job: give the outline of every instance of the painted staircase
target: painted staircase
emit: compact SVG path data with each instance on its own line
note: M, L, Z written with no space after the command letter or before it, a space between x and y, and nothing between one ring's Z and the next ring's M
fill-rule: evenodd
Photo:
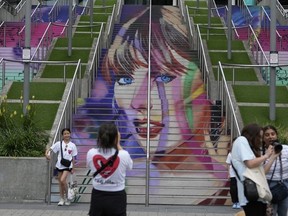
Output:
M147 7L140 5L124 5L121 14L120 23L114 26L113 39L110 48L102 51L101 65L98 69L98 75L95 79L91 97L85 99L84 103L78 107L77 112L73 119L73 140L77 145L79 153L77 157L76 171L79 193L76 202L85 203L90 201L91 191L91 174L85 163L87 150L96 146L97 130L100 124L107 121L113 121L118 127L121 134L121 145L130 153L134 163L133 170L127 174L127 182L126 189L129 204L146 204L201 205L221 205L229 203L226 161L227 149L229 137L221 135L225 124L220 116L221 110L220 102L215 103L207 99L197 62L196 53L189 50L189 46L186 27L182 23L179 8L171 6L152 6L152 37L149 43L148 25L149 11ZM54 178L52 186L52 202L58 202L58 183ZM148 92L148 73L149 69L151 78L150 92ZM149 44L151 44L151 58L149 63ZM148 107L148 93L150 97L150 107ZM148 138L148 128L151 134ZM150 123L148 127L148 118Z

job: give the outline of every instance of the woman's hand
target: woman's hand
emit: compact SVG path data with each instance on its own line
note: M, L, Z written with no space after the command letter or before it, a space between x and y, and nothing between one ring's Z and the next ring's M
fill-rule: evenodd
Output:
M123 149L121 145L120 146L121 135L119 131L118 132L118 139L117 148L118 150L122 150Z
M50 152L51 154L51 149L47 149L45 153L45 156L47 160L50 160L51 159Z
M275 155L274 148L272 145L269 145L269 146L265 152L265 158L267 159L271 157L269 156L272 156L274 152Z

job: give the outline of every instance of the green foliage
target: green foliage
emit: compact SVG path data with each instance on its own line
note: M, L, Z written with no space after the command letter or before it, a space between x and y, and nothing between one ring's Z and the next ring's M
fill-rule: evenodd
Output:
M49 139L49 135L41 128L40 128L35 120L36 106L35 104L29 104L26 108L26 116L22 113L19 118L19 116L15 110L10 110L7 105L7 96L1 98L0 111L0 156L25 157L34 157L43 156L47 143ZM20 101L20 105L24 105Z
M240 112L243 120L243 124L246 125L252 123L257 123L262 126L271 125L275 126L278 132L278 138L280 142L284 144L288 144L288 131L287 112L287 108L283 107L277 107L276 110L276 120L274 121L269 120L269 107L260 107L254 106L256 107L250 106L239 106Z
M280 142L280 143L287 144L288 144L288 136L287 125L286 127L282 125L273 125L277 128L278 134L278 138Z

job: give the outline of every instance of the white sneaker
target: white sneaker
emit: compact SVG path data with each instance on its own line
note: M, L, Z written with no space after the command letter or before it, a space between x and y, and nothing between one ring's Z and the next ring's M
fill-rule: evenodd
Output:
M69 201L66 197L65 202L66 207L67 206L71 205L70 199Z
M236 209L241 209L240 203L236 203Z
M62 198L61 197L59 203L58 201L58 206L63 206L65 202L66 201Z
M233 209L237 209L237 203L233 203L232 207Z

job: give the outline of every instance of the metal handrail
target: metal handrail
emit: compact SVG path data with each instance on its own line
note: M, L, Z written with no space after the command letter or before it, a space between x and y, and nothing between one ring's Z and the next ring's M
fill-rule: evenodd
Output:
M50 43L52 40L52 38L48 37L50 36L47 34L51 33L49 31L51 26L51 22L50 22L44 32L34 52L31 56L31 61L35 60L37 54L38 58L39 56L40 48L42 48L42 59L40 59L41 60L45 60L47 52L48 52L48 45L49 47L48 43L47 46L46 53L44 53L44 47L42 46L44 42L44 39L46 39L48 38L49 41L49 38L50 38ZM39 67L32 67L33 73L34 75L34 71L36 68L39 69ZM47 40L45 41L46 43L47 41ZM39 61L39 57L38 59Z
M215 9L217 14L217 17L220 17L219 11L218 10L222 7L217 7L217 6L214 0L212 2L212 3L214 6L215 7L211 8L212 10Z
M234 19L231 20L232 26L233 31L234 29L234 34L235 34L237 39L239 39L240 36L239 35L237 31L237 29L233 20ZM225 18L224 18L226 22L226 26L229 21L227 20L228 18L227 19L227 14L229 10L227 6L223 6L224 9L225 7ZM218 10L217 11L218 13Z
M4 7L5 3L4 1L0 6L0 8Z
M107 38L106 43L106 47L107 49L110 43L111 43L112 35L112 27L114 26L116 14L117 10L116 12L115 8L116 7L114 3L111 16L110 21L108 24Z
M278 40L279 38L280 44L280 50L282 50L282 42L283 38L282 37L276 28L276 35ZM270 27L271 19L263 6L261 8L264 13L266 18L267 18L269 22L269 25ZM268 26L265 25L265 21L264 23L264 29L267 29L265 30L269 29ZM268 34L268 31L267 32Z
M240 0L238 1L237 1L239 8L240 6L240 11L242 12L247 23L250 24L253 18L253 16L250 11L245 1L246 0Z
M80 15L82 16L83 15L89 13L85 11L91 7L88 6L89 0L87 0L84 5L83 8L83 9Z
M67 94L66 101L65 99L62 111L63 110L56 124L56 125L52 127L56 129L50 133L52 134L50 135L54 135L50 143L54 143L61 138L61 129L65 127L67 127L71 128L72 124L71 119L72 119L72 115L76 113L77 102L78 92L78 86L77 88L78 82L78 72L81 73L81 64L80 58L77 62L77 64L71 83L69 90ZM51 184L53 175L54 165L53 160L54 162L54 155L52 155L50 162L49 160L48 171L48 180L49 184L47 194L48 204L51 204Z
M186 5L186 12L185 14L186 18L187 26L188 29L190 34L188 34L190 44L191 44L193 50L194 44L194 40L193 42L194 36L192 26L191 19L189 18L187 18L188 14L188 8Z
M280 0L276 0L276 7L284 18L288 18L288 12L286 12L284 8L280 2L278 1Z
M26 0L21 0L17 5L15 8L16 11L18 12L22 9L26 2Z
M57 17L60 10L60 6L65 5L67 5L69 0L56 0L48 14L49 20L50 22L54 22L56 18ZM74 6L75 8L75 5Z
M219 60L218 74L220 73L221 77L218 76L218 83L217 88L218 86L217 92L219 93L218 98L218 99L222 101L221 106L221 110L224 111L224 108L226 113L225 117L226 129L229 123L230 127L230 135L231 139L240 135L241 133L237 116L235 111L234 108L235 107L233 103L225 76L222 66L221 62Z
M203 40L202 38L199 24L197 24L196 27L196 31L197 45L198 55L200 62L200 69L202 72L202 79L204 80L204 84L206 88L207 96L207 98L211 98L210 95L210 83L209 76L210 78L210 73L208 65L207 60L205 53L205 50Z
M87 87L88 97L91 96L91 92L92 86L96 77L97 77L97 71L99 64L102 48L102 43L104 39L104 24L102 23L101 25L100 32L98 36L95 48L93 54L90 67L89 69L88 84L86 85Z
M249 29L251 33L250 36L250 48L255 61L260 65L270 65L270 63L266 56L264 51L261 45L261 44L258 39L257 36L254 31L251 25L249 25ZM267 67L264 68L266 76L268 74ZM267 83L267 77L263 77L263 78ZM260 63L259 60L259 53L260 55ZM262 69L261 67L261 71L262 73Z
M237 29L233 20L231 21L232 23L232 30L233 28L235 35L236 33L236 38L239 39L240 37L240 36L237 31Z
M118 2L116 6L117 7L116 10L117 15L116 16L116 21L119 21L120 14L123 6L124 4L124 0L118 0L120 1L116 1Z
M147 109L147 114L146 112L147 118L147 130L146 149L146 170L145 189L145 205L147 206L149 205L150 189L150 181L149 183L150 175L150 169L151 165L150 162L151 158L150 149L150 138L149 140L150 134L150 127L149 129L150 123L150 109ZM149 46L148 51L148 69L147 96L147 106L151 108L151 54L152 26L152 1L150 1L149 14L149 25L148 36L149 34L148 42Z
M34 14L35 15L37 10L40 5L40 3L38 3L38 4L31 14L30 17L32 21ZM25 25L19 30L18 35L19 36L22 34L26 27L26 25ZM35 26L33 24L34 24L36 23L32 22L32 26L33 27ZM20 44L19 45L20 47Z
M185 23L186 22L187 24L187 13L186 15L184 9L185 7L184 0L180 0L179 2L179 6L182 17ZM187 8L186 9L187 11Z

